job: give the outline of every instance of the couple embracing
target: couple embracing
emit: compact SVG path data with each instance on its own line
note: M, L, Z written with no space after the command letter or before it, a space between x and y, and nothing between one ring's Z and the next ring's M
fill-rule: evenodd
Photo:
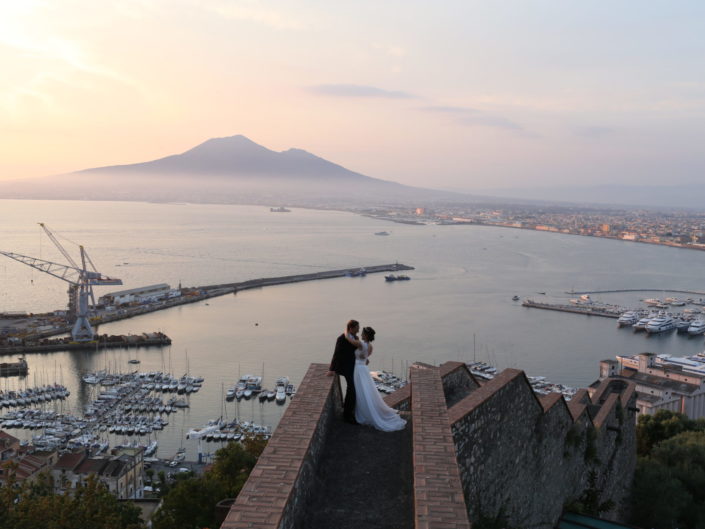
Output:
M406 421L398 416L398 412L385 404L375 385L368 368L369 358L373 350L372 342L375 336L375 331L370 327L363 328L359 339L359 323L355 320L350 320L347 325L346 331L337 338L334 354L330 366L329 376L336 374L343 376L346 380L347 386L344 402L344 421L354 424L365 424L382 431L393 431L400 430L405 427Z

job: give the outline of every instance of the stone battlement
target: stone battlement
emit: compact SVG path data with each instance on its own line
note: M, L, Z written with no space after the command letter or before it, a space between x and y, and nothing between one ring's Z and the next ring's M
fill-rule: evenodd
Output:
M328 366L312 363L299 389L222 527L226 529L245 528L275 529L333 527L338 529L388 527L464 529L481 516L504 516L511 527L554 528L566 504L577 499L591 487L599 492L600 501L613 500L616 508L602 516L618 520L635 468L635 384L608 378L595 387L578 391L569 403L559 393L537 397L523 371L508 368L490 381L477 381L464 363L448 362L439 367L418 363L410 369L410 384L385 398L386 404L409 413L407 431L390 434L343 424L341 393L337 378L324 376ZM329 491L343 489L337 496Z

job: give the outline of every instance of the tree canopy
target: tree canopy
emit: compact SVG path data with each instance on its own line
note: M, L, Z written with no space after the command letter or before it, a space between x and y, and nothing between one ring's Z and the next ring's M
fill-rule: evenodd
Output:
M666 410L660 410L653 415L640 415L637 427L637 452L639 456L646 456L650 454L653 447L662 441L669 439L683 432L690 431L705 431L705 420L701 419L695 420L689 419L686 415Z
M666 529L705 529L705 420L689 420L685 415L662 410L653 416L640 416L637 432L639 456L632 492L631 511L631 522L642 527L656 527Z
M4 529L35 529L40 527L46 529L141 529L145 527L140 518L140 509L130 502L121 502L96 478L92 476L87 479L84 485L63 494L54 494L50 476L43 474L34 482L17 483L13 468L9 464L6 483L0 488L0 526Z
M212 527L215 520L215 507L218 502L227 498L235 498L242 488L263 449L267 441L256 439L247 439L242 444L233 442L218 450L215 455L215 461L211 469L202 476L181 478L170 488L163 498L163 503L152 519L154 529L188 529Z

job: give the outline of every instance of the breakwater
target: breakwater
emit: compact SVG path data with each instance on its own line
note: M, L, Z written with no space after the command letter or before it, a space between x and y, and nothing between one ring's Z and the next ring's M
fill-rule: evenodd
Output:
M636 292L654 292L677 293L705 296L705 292L701 291L689 290L669 289L659 288L661 289L647 288L643 289L623 289L601 290L579 291L570 290L564 293L573 295L596 294L619 293Z
M0 363L0 376L23 376L27 375L28 371L28 365L25 359L23 357L18 359L18 362L6 362ZM1 402L0 407L2 407Z
M91 322L96 328L101 324L135 317L140 315L158 311L185 304L198 302L211 298L231 294L235 294L239 291L300 282L339 278L348 276L359 277L369 274L414 270L414 267L398 263L322 271L312 273L255 279L237 282L181 288L181 296L132 306L118 308L114 310L101 310L91 318ZM71 325L56 325L51 329L29 333L23 336L25 342L36 342L44 338L71 333ZM0 354L11 354L24 352L23 350L10 347L0 347ZM67 349L63 343L61 348L52 348L48 346L31 352L44 352ZM73 348L82 348L79 344Z
M95 340L87 342L74 342L71 338L45 339L34 341L25 339L23 344L0 347L0 355L50 352L72 350L94 350L112 348L147 347L152 346L163 346L171 344L171 338L160 332L137 335L98 335ZM26 375L26 361L24 365Z
M325 271L318 272L307 274L301 274L277 277L255 279L242 282L203 286L197 288L204 291L231 289L237 291L276 285L286 284L300 282L344 277L349 276L360 276L374 273L412 270L415 268L403 264L395 263L390 264Z
M613 318L619 318L620 313L614 309L608 307L590 306L580 306L560 304L541 303L530 300L525 300L521 305L525 307L579 314Z

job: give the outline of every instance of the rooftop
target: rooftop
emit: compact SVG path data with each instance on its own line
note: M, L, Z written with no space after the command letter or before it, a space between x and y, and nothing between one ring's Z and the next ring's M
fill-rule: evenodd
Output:
M59 470L69 470L73 471L82 461L86 456L85 451L81 450L80 451L69 453L65 453L60 456L56 464L54 465L54 469Z
M681 393L693 393L700 388L700 384L692 384L664 377L641 372L631 369L623 369L620 374L615 376L628 379L640 384L656 387L667 390L674 391Z

